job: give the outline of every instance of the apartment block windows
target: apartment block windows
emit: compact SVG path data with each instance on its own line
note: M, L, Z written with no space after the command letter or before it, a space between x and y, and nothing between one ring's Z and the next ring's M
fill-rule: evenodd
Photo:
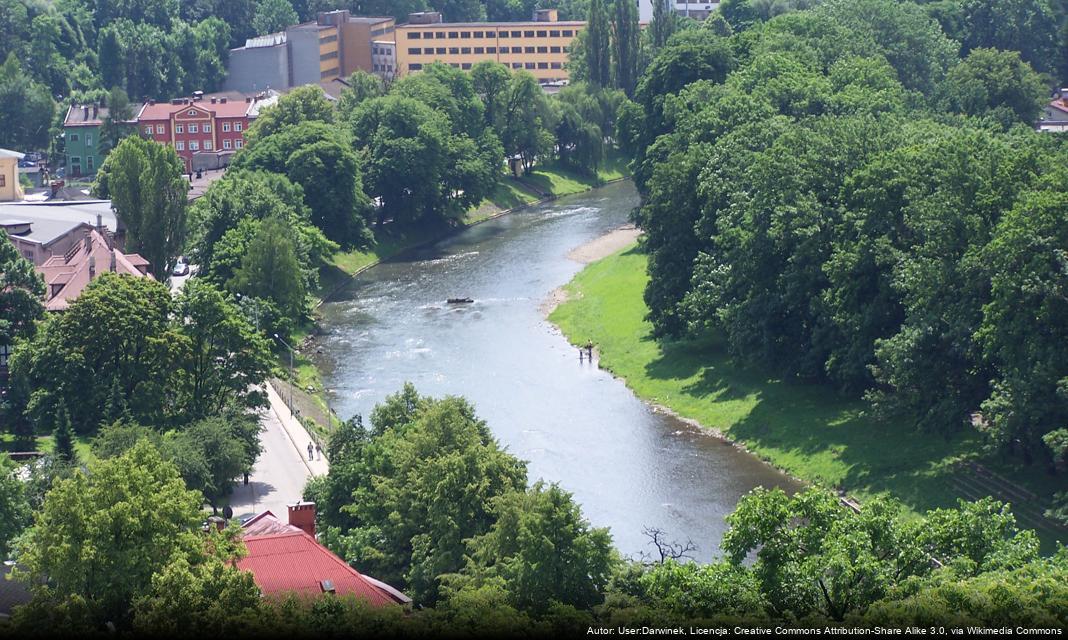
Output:
M549 66L553 69L562 69L562 64L559 62L551 62Z
M548 47L544 46L541 46L537 47L537 53L544 54L544 53L548 53Z
M226 122L222 123L222 128L223 132L230 132L231 130L231 125L229 122Z
M422 34L420 33L422 32L409 32L408 37L408 39L414 40L421 39Z
M440 47L436 49L436 54L439 55L443 55L446 53L446 49L444 47Z
M462 54L467 55L471 54L471 50L472 51L470 47L461 47L460 51L461 53Z
M162 125L156 125L156 134L160 135L164 134L164 126Z
M471 37L471 32L467 31L464 31L460 33L461 40L462 39L470 39Z
M558 30L550 30L549 32L549 36L552 37L560 37L560 31Z
M150 136L153 132L153 127L150 125L146 126L145 127L145 134ZM75 135L72 139L72 140L76 140L76 136Z
M542 38L547 37L547 32L543 30L540 30L536 32L537 37Z
M551 46L550 48L550 52L553 53L561 53L561 47L559 46Z
M199 145L198 141L190 141L189 144L189 150L192 151L198 151L199 149Z
M524 65L525 69L532 70L535 68L535 63L531 62L526 62L528 63L524 63Z
M241 131L243 126L241 122L236 122L234 125L234 131L240 132Z
M417 71L422 70L422 64L416 64L409 64L409 70L412 71Z
M497 52L497 48L495 47L486 47L486 53L489 54L496 54Z
M228 150L232 148L232 141L229 139L224 139L223 142L223 149Z
M504 54L508 54L510 51L509 47L505 46L506 47L500 47L500 53Z
M184 142L179 140L175 142L175 149L178 151L184 151L185 149L185 144Z
M86 134L85 139L85 143L88 147L93 145L93 141L92 136L91 134Z
M484 32L480 31L476 31L472 34L474 38L483 38L484 36Z
M77 134L70 134L69 137L69 141L72 142L78 142L79 140L79 135ZM151 127L147 127L147 132L151 134Z
M535 33L532 29L531 31L524 31L523 33L524 37L531 38L531 37L535 37Z
M564 38L565 37L573 37L574 33L573 30L563 30L562 34Z
M423 52L421 48L408 48L408 54L413 55L419 55Z
M193 134L198 133L198 125L190 123L188 126L188 133Z
M235 140L235 145L237 149L241 149L243 146L243 140L239 139Z
M472 63L462 63L461 65L461 69L466 70L470 70L472 65L470 64Z
M212 150L213 146L213 142L210 140L205 140L203 143L203 149L206 150Z
M452 32L448 32L448 38L451 39L456 39L459 37L459 33L454 31L450 31Z
M175 132L176 134L180 134L184 133L184 125L180 124L176 124L175 127Z
M535 47L531 46L528 46L524 48L524 53L529 53L527 54L535 53Z
M450 54L454 55L459 54L460 50L458 47L450 47L449 50L449 54Z
M435 32L433 36L437 39L445 39L446 35L445 32Z
M212 129L212 125L209 123L207 123L203 125L202 131L205 133L211 133Z
M483 47L474 47L474 52L476 55L480 55L485 53L485 48Z
M514 38L518 38L522 37L522 32L520 31L511 31L511 37Z
M547 69L548 67L548 63L544 62L538 62L537 64L537 68L540 69Z

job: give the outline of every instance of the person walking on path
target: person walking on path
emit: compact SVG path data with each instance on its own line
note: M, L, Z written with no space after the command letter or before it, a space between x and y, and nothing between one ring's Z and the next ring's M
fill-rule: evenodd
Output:
M315 448L316 456L316 460L321 460L322 450L321 444L317 442L316 443Z
M311 442L309 442L307 446L308 456L308 460L311 461L314 459L313 456L313 446Z

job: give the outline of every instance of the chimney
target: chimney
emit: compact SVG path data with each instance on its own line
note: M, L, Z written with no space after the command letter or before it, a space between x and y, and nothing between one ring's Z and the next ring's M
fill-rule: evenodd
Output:
M219 99L219 103L222 104L226 104L227 102L227 98L225 97L220 97Z
M85 106L82 106L83 117L83 121L88 121L89 117L89 108L86 104Z
M109 271L113 273L117 272L117 264L116 251L111 247L109 242L109 256L110 258Z
M96 228L99 232L103 233L103 230L102 215L98 213L96 217Z
M92 108L92 116L94 120L96 120L98 116L98 112L99 108L97 104L94 103L93 107Z
M94 278L96 274L95 256L90 255L89 260L89 275L90 279Z
M220 516L214 515L207 518L208 528L215 527L219 531L224 530L226 525L226 520Z
M149 106L152 106L156 104L156 103L155 99L149 99L148 102Z
M245 101L247 103L252 103L253 99L251 96L246 96Z
M294 504L288 505L288 520L290 525L299 528L313 537L315 536L316 503L312 502L299 502Z
M210 102L212 104L217 104L217 98L215 97L211 97Z

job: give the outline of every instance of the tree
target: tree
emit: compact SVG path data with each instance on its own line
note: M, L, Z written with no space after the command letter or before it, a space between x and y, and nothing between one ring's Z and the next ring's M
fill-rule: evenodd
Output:
M612 55L614 86L624 91L628 98L632 96L638 80L639 34L638 16L636 3L629 0L614 0L614 6L612 28Z
M1044 80L1014 51L998 51L993 49L977 48L972 50L961 63L950 70L943 86L948 109L976 116L990 115L1008 125L1018 121L1029 125L1035 122L1048 98L1048 92Z
M134 136L126 138L110 153L100 169L93 191L99 197L110 198L115 212L125 223L127 230L127 250L139 253L147 260L162 281L168 278L175 259L184 245L186 232L186 211L188 195L188 183L183 176L184 165L172 147Z
M961 3L962 13L963 46L966 53L978 48L988 48L1019 52L1021 58L1040 72L1055 72L1059 22L1054 16L1054 12L1049 0L965 0Z
M315 86L303 86L295 89L279 99L277 103L261 112L252 126L246 132L247 143L244 154L261 138L266 138L289 126L298 125L314 121L330 124L334 122L333 108L321 89Z
M288 0L260 0L256 5L252 21L252 29L256 35L261 35L283 31L288 27L299 23L299 17Z
M278 218L270 218L262 222L258 231L250 243L244 259L232 278L227 284L227 288L243 295L267 299L275 304L290 318L300 318L306 309L306 293L294 244L285 221Z
M356 433L360 439L345 446L348 455L332 457L328 483L345 482L330 492L349 497L338 511L323 509L319 514L328 530L324 535L330 547L366 572L392 584L406 584L416 601L432 605L438 598L438 576L459 571L464 566L465 540L489 531L493 521L492 498L524 488L526 477L524 464L500 448L483 421L476 418L473 408L461 398L430 399L418 396L414 389L407 387L374 410L371 432Z
M611 86L611 51L609 23L606 9L603 0L590 0L588 21L585 31L584 48L588 70L588 80L593 86L604 87Z
M386 92L385 83L380 76L361 70L356 70L345 81L347 85L341 92L336 105L337 121L343 123L350 121L352 113L359 104L368 99L383 96Z
M78 470L68 479L58 481L47 495L42 510L35 515L34 523L18 544L18 563L13 575L28 584L35 598L20 621L32 620L34 609L74 605L83 608L96 627L110 621L123 628L130 621L132 600L151 589L152 576L179 557L197 557L201 552L202 538L194 532L201 518L199 496L185 487L175 467L162 459L158 451L147 442L139 443L121 457L93 464L91 474Z
M177 401L176 411L190 420L217 414L232 401L249 410L266 404L266 400L259 389L270 371L272 360L269 343L213 285L195 279L186 283L176 301L175 312L182 320L178 329L188 340L189 349L183 351L183 360L179 365L185 373L182 392Z
M40 301L46 291L42 277L34 270L32 263L21 255L4 231L0 230L0 345L12 345L16 339L32 337L35 330L35 322L43 316L43 306Z
M54 422L55 422L53 433L54 454L63 461L69 463L76 460L73 440L74 436L70 415L62 398L60 398Z
M449 22L474 22L483 21L487 18L482 3L478 0L430 0L430 3L434 10L441 12Z
M653 0L653 16L649 28L652 34L652 40L654 51L657 51L666 44L671 36L678 28L679 19L673 8L672 4L664 0Z
M24 480L20 469L9 460L0 461L0 518L0 553L9 558L12 543L32 521L32 511L29 499L27 484Z
M121 87L115 87L109 92L107 101L108 113L104 118L100 133L99 149L102 154L106 156L108 152L116 147L123 138L137 133L133 110L126 93Z
M533 75L522 71L512 73L505 98L502 128L500 136L506 154L510 157L520 156L525 173L531 170L536 160L552 153L554 142L552 131L555 126L554 115L550 103Z
M606 528L592 529L569 494L557 485L538 482L525 492L512 492L492 499L492 513L496 520L487 532L472 539L468 542L469 558L465 575L445 578L446 584L455 589L468 589L494 579L500 579L512 605L521 610L537 613L545 613L553 603L565 603L585 610L601 602L614 560L610 534Z
M26 150L47 148L49 127L53 117L55 106L47 88L33 81L23 70L15 53L10 52L0 70L0 147Z
M169 289L156 281L106 272L94 279L63 314L52 316L42 325L33 339L17 346L10 362L12 378L25 380L31 389L27 412L40 425L50 425L62 399L70 412L75 432L85 433L96 428L101 422L114 385L118 386L132 416L150 424L163 424L171 415L170 395L176 354L187 348L187 339L170 325L173 303Z

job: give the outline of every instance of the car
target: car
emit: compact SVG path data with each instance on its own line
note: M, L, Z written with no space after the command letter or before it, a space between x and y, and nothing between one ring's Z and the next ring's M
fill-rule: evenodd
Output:
M172 275L177 276L183 276L188 275L190 270L189 265L185 260L184 257L179 257L178 261L177 261L172 270Z

